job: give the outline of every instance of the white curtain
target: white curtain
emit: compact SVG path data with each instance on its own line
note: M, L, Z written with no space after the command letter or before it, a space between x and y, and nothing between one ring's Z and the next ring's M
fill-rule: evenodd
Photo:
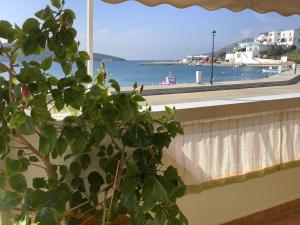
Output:
M245 115L236 117L224 118L220 118L212 120L207 120L187 122L183 123L185 134L177 137L171 144L168 153L166 164L176 164L180 174L187 185L195 185L219 179L243 175L256 171L259 171L279 165L285 165L300 159L300 108L295 109L265 113Z

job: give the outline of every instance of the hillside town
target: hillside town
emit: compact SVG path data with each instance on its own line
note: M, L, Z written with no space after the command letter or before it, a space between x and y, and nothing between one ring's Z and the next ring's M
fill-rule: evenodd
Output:
M289 60L293 60L289 57L290 53L295 54L298 52L297 49L300 48L300 29L293 29L289 30L279 31L274 31L266 32L262 33L251 41L247 42L241 42L237 44L234 48L229 51L216 52L216 58L213 59L218 63L226 64L243 65L266 65L264 64L276 65L287 64ZM190 65L202 65L211 62L211 56L207 54L202 55L192 56L188 56L182 60L182 64L183 63Z

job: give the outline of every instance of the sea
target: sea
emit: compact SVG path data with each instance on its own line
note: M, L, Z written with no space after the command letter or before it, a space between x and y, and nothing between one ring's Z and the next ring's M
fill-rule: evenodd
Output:
M106 62L105 67L108 73L108 78L112 78L116 80L124 87L130 87L136 82L140 85L144 85L151 86L158 85L165 80L165 78L170 73L175 77L178 84L192 84L196 82L196 71L201 71L201 83L206 83L210 82L211 72L211 66L189 66L184 64L164 65L140 65L146 62L144 61L114 61L110 62ZM271 75L269 74L264 74L261 68L241 66L239 67L234 67L214 66L214 82L234 81L249 80L257 80ZM64 76L63 72L59 64L54 64L48 72L60 78ZM94 75L96 75L99 68L101 68L101 61L94 61ZM7 77L7 74L0 74L1 75Z
M121 85L126 87L131 86L136 82L139 84L148 85L146 86L158 85L162 82L165 81L165 77L170 73L176 77L177 83L182 84L191 84L196 82L196 71L201 71L201 83L207 83L210 81L211 73L211 66L190 66L182 64L166 65L140 65L145 61L114 61L112 62L107 62L105 65L108 72L108 77L112 78L118 81ZM214 82L234 81L247 80L255 80L265 78L266 74L263 73L261 68L253 67L247 67L243 66L239 67L234 67L214 66ZM101 64L100 62L94 62L94 73L96 73L97 69L100 68Z

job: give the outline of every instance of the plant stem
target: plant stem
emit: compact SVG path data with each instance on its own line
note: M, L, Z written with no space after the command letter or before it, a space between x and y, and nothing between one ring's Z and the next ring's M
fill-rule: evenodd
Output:
M34 154L42 161L45 167L45 172L47 173L48 179L54 178L51 165L50 161L49 156L45 156L41 155L39 151L33 146L20 134L16 134L15 136Z
M111 208L113 203L115 191L116 191L116 185L118 177L120 166L120 161L119 159L117 166L116 173L113 186L113 191L111 199L109 208L107 218L107 223L108 225L110 214Z
M106 215L106 205L107 195L107 191L105 191L104 196L103 213L102 221L102 225L105 225L106 223L106 219L105 221Z
M14 103L15 101L12 89L13 89L13 85L14 73L14 66L12 58L12 55L10 55L9 58L9 97L10 103Z

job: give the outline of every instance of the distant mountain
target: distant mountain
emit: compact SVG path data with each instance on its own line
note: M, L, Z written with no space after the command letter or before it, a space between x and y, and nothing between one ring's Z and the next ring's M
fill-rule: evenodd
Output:
M253 42L254 40L254 38L245 38L237 42L232 43L221 48L217 50L217 52L224 51L227 53L228 53L232 52L235 47L237 47L239 43L248 42Z
M95 61L101 61L105 62L114 61L126 61L125 59L117 57L104 54L96 53L94 53L93 56Z
M219 52L221 52L225 51L227 53L233 52L233 51L236 46L237 48L239 43L248 42L253 42L254 40L254 38L245 38L241 40L227 45L215 51L215 53L217 56ZM203 55L207 55L209 56L212 54L210 53L203 53Z
M22 52L20 53L18 61L21 62L25 60L26 61L41 61L44 59L53 55L49 50L45 50L41 55L37 55L25 56ZM125 59L117 57L104 54L96 53L93 54L94 57L94 61L101 61L105 62L116 61L126 61ZM8 61L8 59L6 57L0 56L0 61ZM7 44L4 44L4 46L7 46Z

